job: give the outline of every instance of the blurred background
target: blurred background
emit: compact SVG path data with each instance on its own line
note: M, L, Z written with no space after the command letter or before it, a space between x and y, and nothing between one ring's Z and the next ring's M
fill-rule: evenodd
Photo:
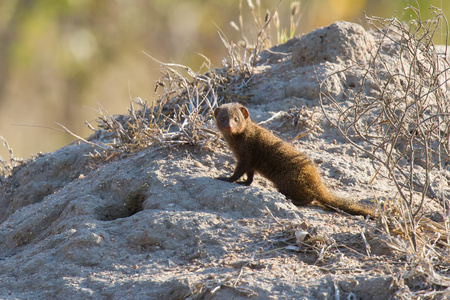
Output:
M227 53L216 33L220 29L230 41L237 43L242 39L242 33L229 23L239 24L240 13L244 21L243 31L250 42L254 40L260 28L255 24L253 14L259 15L263 21L267 10L275 7L279 0L189 0L185 1L165 0L101 0L97 1L81 0L6 0L0 2L0 136L7 140L16 157L30 158L37 153L53 151L75 140L71 135L52 129L58 127L55 122L61 123L73 132L86 138L91 132L85 124L85 120L96 126L97 109L102 106L111 114L127 113L130 98L140 97L150 102L156 99L155 83L160 76L160 65L145 55L143 51L164 62L173 62L189 66L196 72L204 61L198 53L208 56L214 66L221 67L221 60ZM372 16L391 17L395 10L397 19L408 21L411 13L403 9L410 2L403 0L304 0L294 2L283 0L278 11L281 28L286 28L288 36L293 4L296 9L297 24L295 34L299 35L341 19L356 22L364 26L364 12ZM450 10L450 1L446 0L418 1L423 18L430 18L430 5L441 8L447 17ZM8 150L0 140L0 155L3 160L9 160ZM445 28L439 36L435 43L445 44ZM275 33L270 43L277 44L277 38Z

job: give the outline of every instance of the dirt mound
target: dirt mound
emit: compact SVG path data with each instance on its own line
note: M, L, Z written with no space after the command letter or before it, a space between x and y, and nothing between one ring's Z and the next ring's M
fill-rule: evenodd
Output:
M399 289L395 278L400 271L396 261L400 258L390 251L369 255L363 234L374 222L325 210L319 206L295 207L262 178L257 175L253 185L248 187L216 180L219 175L232 173L234 162L230 152L223 143L216 140L212 147L190 146L150 147L141 151L104 160L89 157L95 150L86 143L74 143L55 152L40 156L20 166L0 182L0 298L7 299L49 298L80 299L180 299L197 297L208 299L243 299L249 297L256 299L322 299L355 297L359 299L388 299ZM297 116L318 114L318 83L313 74L328 75L343 67L341 61L348 57L364 62L374 38L358 25L339 22L263 53L247 91L250 96L248 106L254 120L275 131L287 140L293 137L302 129L302 118L293 118L291 112L295 109ZM392 193L392 184L386 178L371 183L374 172L370 158L355 151L324 118L320 118L314 132L294 144L317 163L328 185L339 193L373 205L373 193L385 197ZM328 87L337 98L344 99L344 90L348 83L344 77L337 77ZM319 50L320 55L312 51L323 38L328 46ZM314 237L303 245L300 236Z

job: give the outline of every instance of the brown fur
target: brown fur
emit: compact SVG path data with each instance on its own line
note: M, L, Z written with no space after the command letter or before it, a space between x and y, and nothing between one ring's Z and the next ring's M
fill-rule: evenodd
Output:
M248 109L237 103L223 104L214 111L217 127L221 132L237 159L237 164L234 174L230 177L218 179L235 182L245 174L247 175L247 180L241 183L248 185L252 183L255 171L274 183L280 192L290 199L296 206L305 205L315 200L329 207L338 209L354 215L375 216L373 209L331 195L321 179L318 171L312 161L305 155L286 142L277 137L267 130L261 127L252 121Z

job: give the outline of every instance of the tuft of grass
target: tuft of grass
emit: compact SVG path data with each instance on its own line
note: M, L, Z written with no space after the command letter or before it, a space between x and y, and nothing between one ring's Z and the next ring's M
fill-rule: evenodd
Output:
M15 167L19 165L23 162L23 159L14 157L13 149L12 149L9 144L4 137L0 136L0 140L3 142L4 148L5 146L8 151L9 155L9 161L4 161L0 155L0 181L1 183L1 179L6 177L9 176L14 167Z
M238 58L238 61L231 59L231 64L226 67L233 66L247 71L251 74L252 68L257 64L261 51L286 42L295 36L297 30L299 21L302 15L300 8L300 1L291 2L290 7L289 28L282 28L280 24L279 8L282 1L281 0L273 7L269 10L264 11L259 0L254 5L252 0L246 0L252 19L249 26L244 21L244 12L241 0L239 2L239 10L240 12L237 25L234 21L230 22L232 27L241 33L242 39L237 45L227 40L224 36L223 32L219 31L219 36L230 54L230 58ZM256 35L256 39L252 42L245 34L247 27L254 27L259 29ZM276 36L276 41L272 43L272 36Z
M280 44L286 43L286 42L294 37L297 30L301 14L300 13L300 8L301 6L299 1L295 1L290 4L290 17L289 28L282 28L280 24L280 20L278 11L275 12L273 19L277 35L277 43Z

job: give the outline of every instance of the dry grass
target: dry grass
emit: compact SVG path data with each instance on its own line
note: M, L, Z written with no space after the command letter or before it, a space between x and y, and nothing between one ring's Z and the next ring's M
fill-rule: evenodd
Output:
M238 101L245 104L247 100L243 92L252 78L255 66L260 52L271 45L268 32L281 1L262 18L260 3L255 6L251 1L247 1L255 24L261 28L253 45L249 45L248 40L242 32L243 37L246 42L240 46L228 40L219 29L218 35L228 52L228 57L222 61L223 67L219 68L212 66L210 61L206 56L203 64L198 72L193 71L190 67L178 64L161 62L147 54L152 59L159 63L162 69L162 76L156 84L155 91L160 93L159 98L150 105L145 101L139 98L131 100L128 115L111 116L104 108L98 109L99 115L100 127L104 135L112 137L112 141L105 143L96 142L95 146L102 151L101 156L109 158L125 153L135 152L150 146L163 147L180 144L198 145L202 147L209 147L210 143L218 138L212 116L213 109L222 103ZM299 4L295 4L292 9L290 34L295 31L295 19L298 15ZM240 29L243 33L242 1L241 4ZM67 129L63 127L65 131L77 137ZM88 124L93 130L95 128Z
M217 140L217 136L212 119L212 110L222 103L238 101L242 103L246 103L247 98L242 95L253 75L253 71L259 57L259 53L272 45L270 38L271 26L275 26L279 32L278 36L282 36L280 26L274 18L278 16L277 11L281 1L263 16L260 2L256 0L256 6L252 1L248 0L247 4L252 16L253 26L260 28L254 43L250 43L244 33L244 24L241 0L240 5L239 27L235 25L242 32L242 36L245 42L238 45L228 40L223 33L219 30L218 34L228 52L228 57L222 60L223 68L212 67L210 60L206 57L204 63L198 72L194 72L190 67L178 64L161 62L146 54L151 58L159 63L162 68L162 76L156 84L155 92L160 91L160 98L150 103L139 98L130 100L130 107L127 115L110 115L105 108L98 108L100 130L95 129L92 125L86 122L87 126L93 130L97 139L85 139L77 135L61 124L57 124L63 131L82 141L91 145L96 148L94 156L106 159L141 150L150 146L157 147L166 147L171 145L184 144L199 145L206 148L211 141ZM20 161L13 156L13 152L6 141L2 139L10 154L10 162L0 159L0 170L5 178ZM293 3L290 28L289 32L290 36L294 34L299 13L299 3Z

